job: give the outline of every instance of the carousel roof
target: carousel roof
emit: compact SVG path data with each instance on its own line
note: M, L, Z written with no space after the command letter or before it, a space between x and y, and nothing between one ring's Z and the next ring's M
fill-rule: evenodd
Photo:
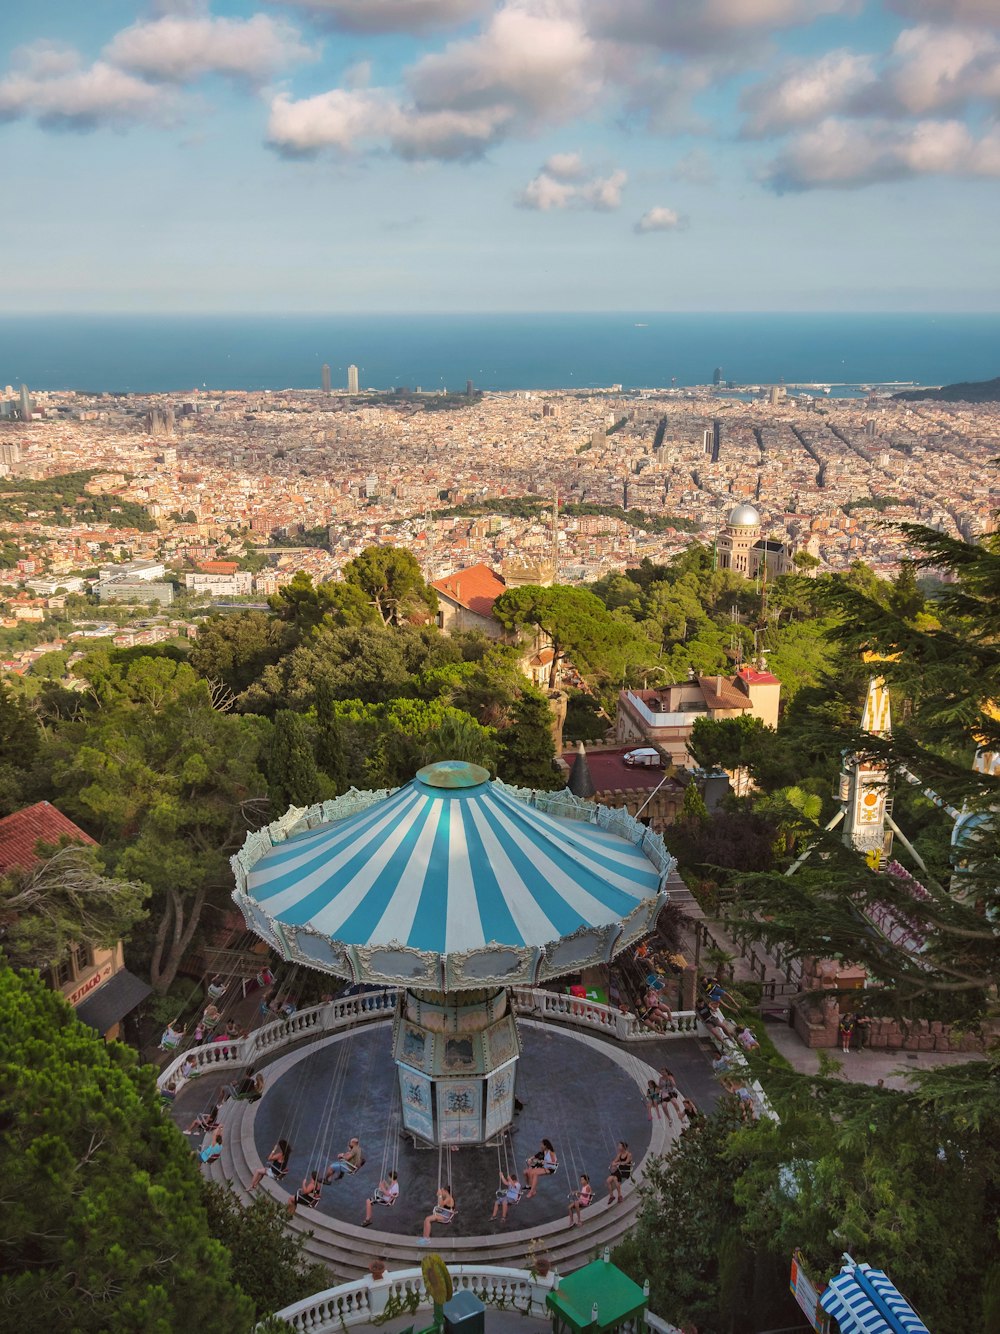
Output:
M362 981L403 981L438 988L534 980L602 960L648 930L663 901L662 886L673 864L659 839L628 816L562 794L524 793L493 780L478 766L449 762L426 767L411 782L389 794L354 794L300 813L282 840L280 827L272 826L265 845L253 834L236 862L238 886L235 896L251 926L289 957Z

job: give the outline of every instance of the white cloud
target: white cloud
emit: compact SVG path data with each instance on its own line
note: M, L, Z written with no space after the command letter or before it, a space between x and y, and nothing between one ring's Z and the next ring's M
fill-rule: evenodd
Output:
M278 0L308 13L314 18L349 31L373 33L398 32L418 33L434 28L460 25L488 10L492 0Z
M271 102L267 142L286 155L312 155L328 149L350 155L385 146L403 158L456 160L480 155L499 132L500 124L494 112L420 112L404 106L385 89L337 89L298 101L280 93Z
M684 224L684 218L676 210L662 206L654 206L645 212L635 224L633 230L638 234L644 234L654 232L679 230Z
M600 53L578 17L535 13L530 5L515 1L500 8L477 36L448 44L443 51L425 56L408 73L407 80L419 109L477 109L504 106L522 121L563 119L587 109L602 93Z
M859 6L859 0L589 0L594 16L594 31L615 40L654 45L664 50L680 52L714 52L740 45L747 37L802 23L808 23L826 14L855 11Z
M613 211L621 206L623 190L628 180L627 173L621 169L613 169L607 176L595 175L587 176L580 154L553 154L538 173L516 197L517 206L527 209L543 211L577 208L602 212Z
M101 59L86 67L73 49L42 43L13 52L14 70L0 81L0 119L33 118L47 128L86 130L104 126L124 128L137 122L164 122L171 116L174 104L170 94Z
M573 184L561 181L542 171L527 184L517 197L516 202L518 206L530 210L545 211L567 208L577 196L577 187Z
M744 136L752 137L767 136L821 120L833 113L843 111L864 91L871 88L877 77L871 57L837 49L816 60L798 62L745 92L740 103L747 116L743 129Z
M1000 101L1000 38L969 28L945 28L924 25L902 31L895 43L887 69L886 83L894 100L901 110L911 115L961 106L978 99Z
M990 26L1000 26L1000 8L995 0L890 0L890 7L907 17L961 23L978 23Z
M923 120L910 125L887 121L853 122L832 118L793 139L765 170L764 180L778 192L828 188L851 188L927 175L974 177L1000 177L1000 130L994 129L977 139L963 122L952 120Z
M375 88L360 95L354 90L340 88L297 102L283 93L272 100L269 139L273 147L289 153L315 152L324 147L391 151L406 158L471 159L482 155L496 142L513 134L531 135L543 125L563 121L588 109L603 94L599 52L577 19L531 13L525 0L514 0L496 12L479 35L449 43L442 51L423 57L406 72L404 92Z
M560 180L571 181L578 180L584 173L583 156L578 152L552 154L544 164L543 171L550 176Z
M256 83L264 82L289 65L310 58L310 51L302 42L296 29L282 21L258 13L247 20L198 16L166 16L150 22L141 22L119 32L106 47L104 55L111 63L145 76L177 83L189 82L208 74L223 74Z

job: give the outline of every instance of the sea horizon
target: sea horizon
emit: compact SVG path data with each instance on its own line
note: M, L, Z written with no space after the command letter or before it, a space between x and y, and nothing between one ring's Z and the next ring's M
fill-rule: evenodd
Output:
M654 312L403 312L374 314L86 313L39 313L0 316L0 385L25 383L37 390L135 394L319 389L322 364L330 364L333 388L345 387L347 364L358 365L362 388L465 389L468 380L486 391L551 391L620 386L627 390L708 385L719 367L724 380L740 385L797 384L939 384L992 378L1000 373L1000 313L826 312Z

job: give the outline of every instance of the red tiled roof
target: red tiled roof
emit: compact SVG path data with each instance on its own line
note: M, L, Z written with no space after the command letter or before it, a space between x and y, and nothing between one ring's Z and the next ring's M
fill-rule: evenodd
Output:
M737 675L749 684L780 684L779 680L771 673L764 671L763 672L749 667L744 667L737 672Z
M494 602L506 589L506 585L491 568L482 563L461 569L446 577L430 584L436 591L474 613L487 617L491 615Z
M728 678L724 676L717 683L717 676L701 676L698 680L706 705L710 709L734 710L748 709L752 706L747 696Z
M40 860L37 851L38 844L57 845L64 838L87 845L96 846L96 841L48 801L42 801L0 819L0 872L11 870L28 870Z

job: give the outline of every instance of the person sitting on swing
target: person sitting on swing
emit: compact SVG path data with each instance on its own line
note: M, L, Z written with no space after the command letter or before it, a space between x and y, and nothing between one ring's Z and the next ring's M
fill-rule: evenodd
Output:
M214 1131L218 1125L218 1113L222 1103L218 1102L211 1111L203 1111L197 1115L183 1132L186 1136L200 1133Z
M339 1180L346 1174L352 1174L360 1169L365 1160L358 1137L351 1137L346 1150L338 1154L336 1159L328 1165L324 1180L326 1184L330 1184L335 1178Z
M285 1210L289 1218L295 1214L298 1203L302 1203L315 1208L321 1199L322 1187L318 1169L312 1169L303 1181L302 1185L289 1200Z
M529 1160L525 1170L525 1175L529 1190L527 1198L535 1197L538 1177L554 1174L558 1165L558 1159L550 1139L542 1138L541 1147Z
M442 1186L437 1189L436 1203L431 1213L425 1217L423 1225L423 1235L421 1239L421 1244L428 1244L430 1239L430 1231L432 1223L450 1223L456 1208L454 1197L450 1189L446 1186Z
M279 1139L270 1152L265 1166L257 1170L254 1174L248 1188L251 1191L255 1190L266 1174L276 1181L280 1181L287 1174L288 1164L291 1153L291 1147L287 1140Z
M496 1219L498 1210L501 1210L501 1222L506 1222L509 1207L518 1203L522 1193L522 1187L514 1171L508 1176L501 1171L499 1175L500 1187L496 1193L496 1198L491 1218Z
M609 1165L610 1174L607 1180L607 1187L609 1191L608 1204L621 1203L623 1198L622 1191L622 1183L632 1177L633 1156L625 1141L618 1141L618 1151ZM617 1192L617 1202L614 1196Z
M592 1203L594 1193L590 1181L589 1175L581 1174L579 1188L570 1194L568 1211L570 1226L582 1225L582 1210Z
M385 1178L380 1181L374 1193L366 1202L366 1212L362 1227L368 1227L372 1225L372 1213L374 1205L381 1205L390 1206L394 1205L399 1195L399 1189L398 1176L396 1170L390 1170Z
M177 1047L185 1036L186 1025L182 1024L176 1018L168 1022L160 1041L160 1049L165 1050L171 1050Z

